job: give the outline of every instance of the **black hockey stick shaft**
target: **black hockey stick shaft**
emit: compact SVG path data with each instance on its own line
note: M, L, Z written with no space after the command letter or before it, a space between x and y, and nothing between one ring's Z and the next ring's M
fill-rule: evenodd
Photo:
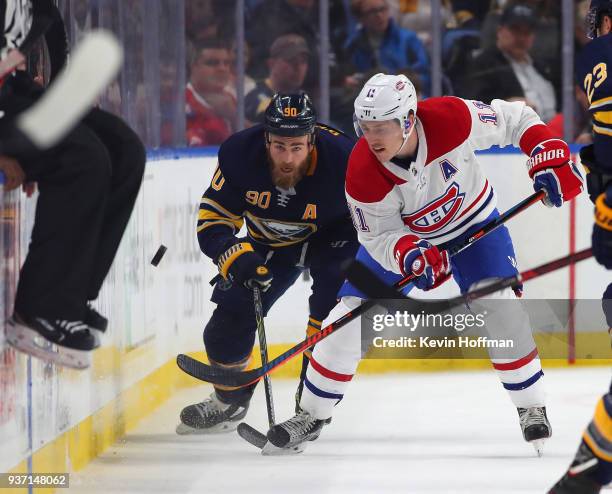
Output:
M499 227L534 204L542 200L546 196L546 192L543 189L532 194L496 218L487 223L479 230L471 235L464 241L448 249L449 255L453 256L469 247L471 244Z
M308 337L271 361L258 368L240 372L210 366L191 357L181 354L177 355L177 365L186 373L198 379L215 384L240 387L255 383L277 367L284 364L307 349L336 331L374 306L375 302L371 300L366 300L359 306L344 315L318 332ZM449 250L449 255L454 255L464 250L475 242L545 197L545 191L537 191L482 227L456 246ZM387 287L398 291L404 288L415 276L409 275L401 280L392 287Z
M253 289L254 308L259 342L262 366L268 366L268 353L262 304L261 289L256 286ZM274 426L275 422L275 418L271 379L269 374L264 375L264 386L268 420L270 428Z

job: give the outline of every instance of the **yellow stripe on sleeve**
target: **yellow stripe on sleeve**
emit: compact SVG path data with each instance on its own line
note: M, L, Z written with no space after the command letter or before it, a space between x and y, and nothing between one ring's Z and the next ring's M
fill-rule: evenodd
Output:
M598 134L603 135L612 136L612 130L607 128L595 125L593 125L593 131Z
M207 209L201 208L198 213L198 221L204 221L208 222L212 221L217 222L221 221L231 225L238 230L242 227L243 222L243 218L234 216L229 217Z
M606 409L602 397L597 404L595 411L593 422L602 436L612 445L612 418L608 413Z
M602 107L608 104L612 104L612 97L607 97L592 102L590 105L589 109L592 110Z
M202 197L200 205L207 205L218 211L224 215L229 218L235 219L239 219L243 216L232 213L217 202L207 197Z
M605 198L605 194L601 194L596 200L595 205L595 223L603 229L608 231L612 231L612 208L607 205L604 200Z
M584 431L583 438L584 440L595 454L597 457L602 459L608 462L612 462L612 455L601 449L599 446L591 436L587 430Z
M612 124L612 111L599 111L594 113L594 119L601 123L606 124Z

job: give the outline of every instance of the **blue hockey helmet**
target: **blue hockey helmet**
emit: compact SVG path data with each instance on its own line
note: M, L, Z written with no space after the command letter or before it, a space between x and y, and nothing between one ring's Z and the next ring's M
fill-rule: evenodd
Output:
M307 93L291 94L276 93L273 97L265 112L265 128L267 133L288 137L295 137L305 135L314 135L316 122L316 111Z
M586 17L587 29L587 35L592 39L597 38L597 30L601 22L603 16L606 15L612 17L612 0L591 0L590 7Z

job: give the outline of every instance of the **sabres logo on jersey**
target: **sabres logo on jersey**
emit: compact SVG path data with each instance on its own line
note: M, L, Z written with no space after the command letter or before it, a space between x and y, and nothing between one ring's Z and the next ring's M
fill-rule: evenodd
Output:
M454 181L446 190L443 195L435 199L419 210L409 215L402 215L403 222L412 231L418 234L430 234L439 231L453 221L464 202L465 193L460 193L459 185Z
M249 235L257 241L270 246L277 247L286 246L302 242L317 230L316 224L311 223L289 222L257 217L250 212L246 212L246 222Z

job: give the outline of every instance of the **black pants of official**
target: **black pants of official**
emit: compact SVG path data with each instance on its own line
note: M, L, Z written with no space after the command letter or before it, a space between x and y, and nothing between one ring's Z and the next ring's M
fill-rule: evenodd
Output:
M93 109L73 131L52 149L33 155L15 156L26 173L27 180L38 182L39 194L31 240L25 262L21 270L15 302L15 311L20 314L56 319L83 320L87 301L96 299L114 258L130 216L141 184L146 159L144 147L136 134L118 117L98 109ZM0 99L0 109L9 116L13 116L32 104L36 98L30 95L17 93Z

